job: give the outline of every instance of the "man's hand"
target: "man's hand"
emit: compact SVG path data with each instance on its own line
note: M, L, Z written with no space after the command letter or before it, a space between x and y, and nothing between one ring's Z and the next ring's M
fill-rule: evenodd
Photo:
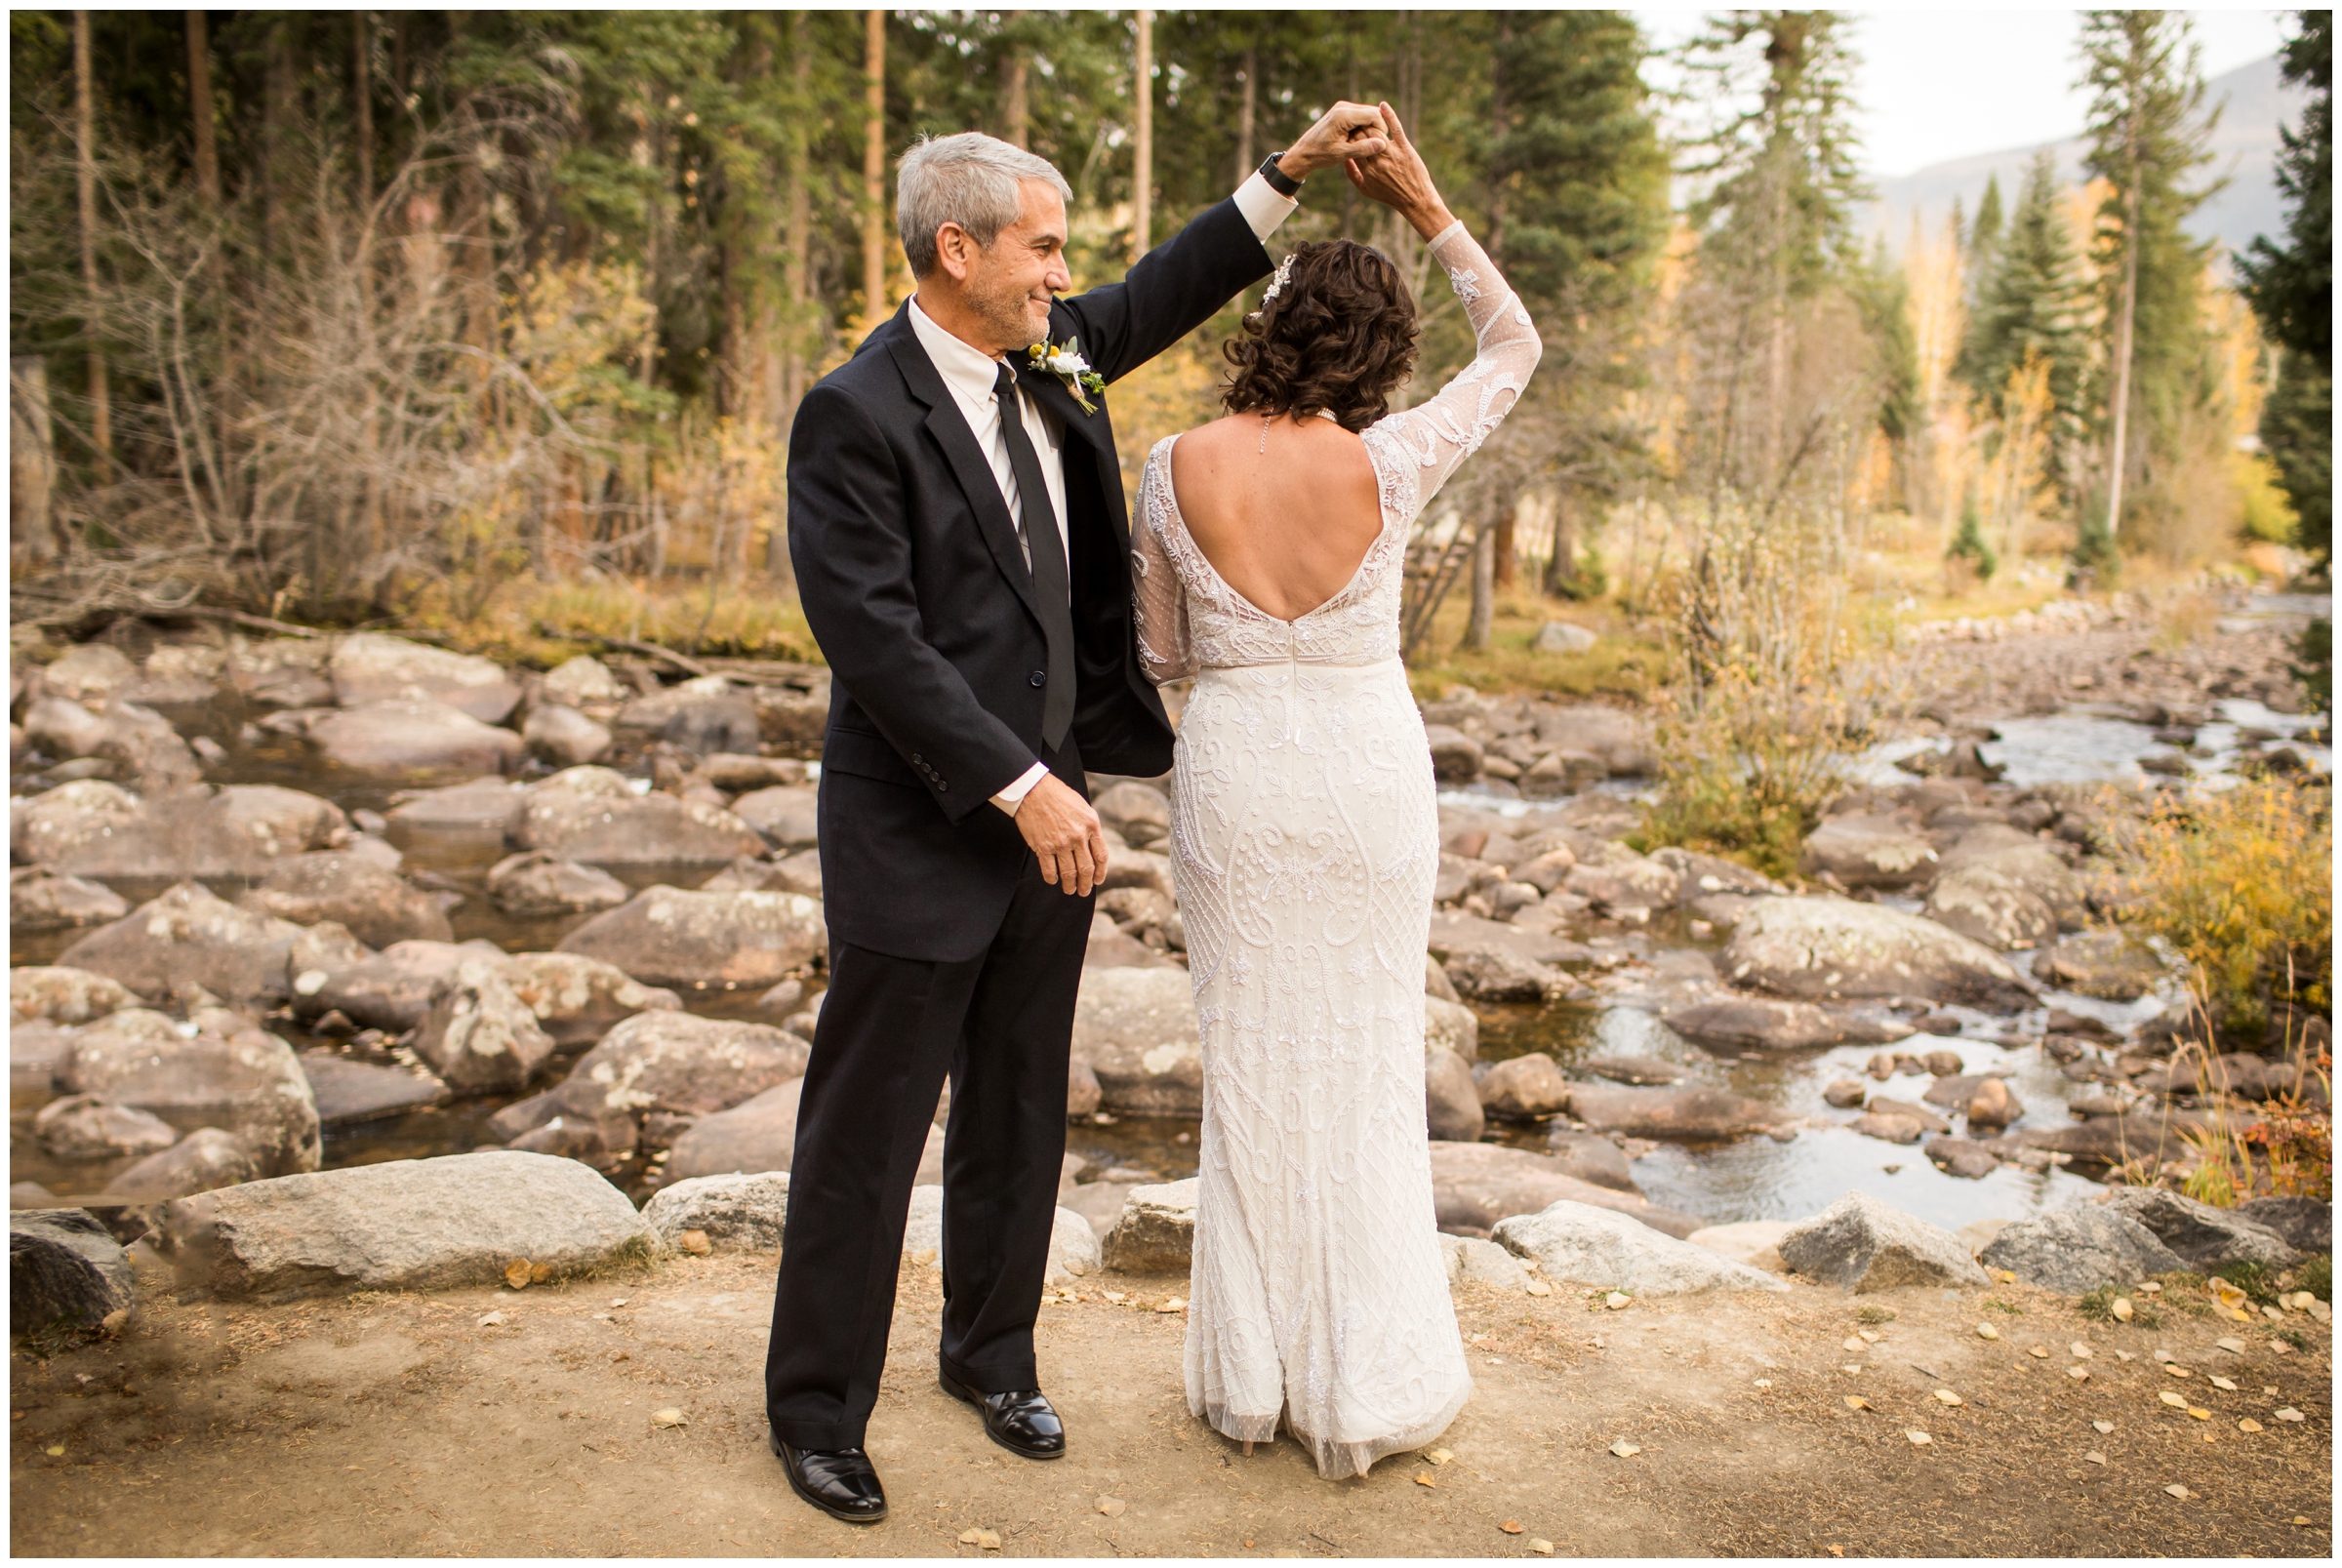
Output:
M1287 178L1299 181L1323 168L1331 167L1348 159L1370 158L1380 155L1388 147L1384 118L1377 106L1344 101L1327 110L1289 149L1278 156L1278 167Z
M1044 879L1069 894L1087 896L1102 882L1109 862L1098 816L1087 800L1052 774L1040 779L1022 800L1015 817L1017 827L1036 856Z

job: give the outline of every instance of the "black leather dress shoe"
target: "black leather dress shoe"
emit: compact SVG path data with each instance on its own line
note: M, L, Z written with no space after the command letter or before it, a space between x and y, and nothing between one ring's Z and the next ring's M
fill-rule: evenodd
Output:
M886 1517L888 1509L881 1483L869 1459L862 1449L813 1450L798 1449L782 1441L776 1435L769 1438L774 1452L781 1460L792 1490L805 1502L835 1518L850 1523L874 1523Z
M946 1373L939 1373L939 1382L946 1392L980 1409L988 1435L997 1444L1026 1458L1050 1461L1065 1455L1064 1425L1044 1395L1036 1389L986 1394L964 1386Z

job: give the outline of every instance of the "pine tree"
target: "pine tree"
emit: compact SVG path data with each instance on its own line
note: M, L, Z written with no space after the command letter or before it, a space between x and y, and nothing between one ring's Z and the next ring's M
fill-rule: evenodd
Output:
M2108 385L2101 388L2107 436L2103 528L2112 537L2123 531L2125 488L2143 488L2160 476L2185 412L2202 397L2203 332L2197 298L2210 245L2189 239L2181 225L2219 186L2185 183L2209 157L2207 146L2219 110L2204 111L2200 58L2185 13L2094 10L2085 14L2080 49L2091 104L2084 168L2110 185L2099 215L2098 258L2107 295Z
M1988 184L1979 205L1975 221L1965 239L1969 295L1974 298L1982 281L1989 276L2002 236L2003 205L1997 173L1988 177Z
M2050 366L2052 401L2062 423L2080 419L2082 376L2086 354L2082 311L2085 301L2077 258L2059 209L2051 153L2037 155L1974 303L1958 373L1999 418L2010 374L2032 353L2039 353Z
M2284 130L2277 173L2280 189L2290 204L2282 246L2261 235L2239 264L2248 298L2269 337L2283 350L2259 431L2300 520L2300 543L2322 566L2331 560L2331 12L2297 12L2300 33L2283 50L2282 73L2286 82L2311 89L2299 128Z

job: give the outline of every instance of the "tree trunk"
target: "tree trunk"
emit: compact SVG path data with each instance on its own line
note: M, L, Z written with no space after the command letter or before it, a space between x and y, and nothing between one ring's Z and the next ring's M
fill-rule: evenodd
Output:
M1237 149L1232 189L1242 184L1254 168L1254 141L1256 105L1257 49L1248 45L1243 52L1240 73L1241 89L1237 121Z
M1151 249L1151 161L1152 148L1151 99L1152 53L1151 48L1152 10L1141 9L1136 14L1136 52L1134 81L1135 117L1134 138L1133 211L1131 261L1133 264Z
M1010 11L1005 19L1012 33L1007 46L1003 111L1004 139L1020 148L1030 148L1030 119L1027 50L1013 31L1025 16L1024 11Z
M2138 188L2140 174L2136 130L2137 108L2134 101L2127 137L2128 176L2125 203L2124 262L2115 348L2115 381L2106 532L2110 540L2119 534L2126 462L2126 430L2132 362L2139 248L2139 215Z
M371 60L371 26L368 12L352 12L353 35L353 78L355 188L361 214L373 204L375 168Z
M19 571L34 570L56 558L60 544L50 514L56 468L46 363L40 357L13 357L10 363L10 539L12 567Z
M885 141L884 98L885 53L885 11L871 10L866 13L866 107L864 164L863 262L865 306L863 332L866 336L885 319L887 302L884 239Z
M1462 646L1472 650L1486 650L1491 643L1494 593L1495 532L1494 527L1484 527L1477 536L1473 553L1469 622Z
M1552 551L1546 574L1547 592L1561 593L1577 575L1576 520L1569 489L1565 486L1555 495Z
M111 456L110 402L107 362L102 345L102 312L97 258L97 178L95 161L94 89L89 12L72 12L72 40L75 81L75 149L80 260L85 307L84 329L88 337L88 392L91 404L91 439L101 455Z
M1514 501L1503 507L1493 529L1493 582L1498 586L1512 586L1517 577L1517 562L1515 550L1515 525L1517 503Z
M199 192L217 217L222 201L222 189L217 147L216 111L211 81L206 12L192 10L185 12L193 172Z

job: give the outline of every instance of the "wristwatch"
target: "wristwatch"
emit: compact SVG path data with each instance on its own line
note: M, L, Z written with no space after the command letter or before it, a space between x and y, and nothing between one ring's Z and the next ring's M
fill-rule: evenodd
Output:
M1282 153L1271 153L1259 167L1258 172L1271 188L1288 199L1296 198L1303 186L1304 181L1293 179L1282 172L1277 162Z

